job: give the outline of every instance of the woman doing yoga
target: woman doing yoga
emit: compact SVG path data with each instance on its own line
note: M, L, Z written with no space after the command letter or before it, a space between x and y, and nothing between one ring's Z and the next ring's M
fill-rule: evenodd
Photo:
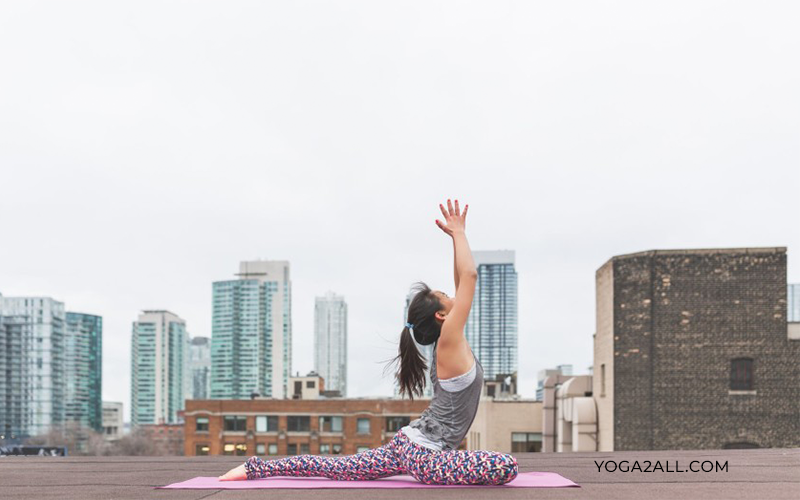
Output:
M465 232L465 222L468 206L461 212L457 199L454 207L449 199L446 207L439 205L445 221L435 220L440 229L452 238L454 249L455 298L451 298L443 292L431 290L425 283L418 283L417 291L408 308L407 322L400 337L397 378L401 393L412 398L422 394L425 384L426 361L414 344L434 345L429 376L433 385L433 398L420 417L398 431L388 444L345 457L304 455L266 461L254 456L242 465L221 476L221 480L253 479L280 476L324 477L336 480L372 480L400 474L409 474L422 483L449 485L501 485L513 480L518 475L518 463L511 455L488 451L457 450L475 417L483 385L483 368L473 353L464 335L464 328L472 304L477 278L477 272Z

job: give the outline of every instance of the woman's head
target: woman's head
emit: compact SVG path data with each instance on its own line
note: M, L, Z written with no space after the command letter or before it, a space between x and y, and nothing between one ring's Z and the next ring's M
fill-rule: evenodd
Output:
M431 290L424 282L417 282L412 289L415 293L408 307L407 318L406 322L412 324L412 328L406 326L401 333L399 352L395 360L399 361L399 365L396 378L400 386L400 394L409 396L412 400L415 395L421 395L425 385L425 372L427 368L427 363L415 344L426 345L434 344L438 340L441 330L441 326L453 305L453 300L446 293L436 290Z

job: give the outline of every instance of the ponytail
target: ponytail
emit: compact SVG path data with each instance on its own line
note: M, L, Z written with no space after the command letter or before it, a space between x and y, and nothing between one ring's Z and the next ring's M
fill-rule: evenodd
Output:
M436 343L441 333L441 325L435 320L435 313L442 310L442 306L438 298L424 282L417 282L413 288L414 296L408 305L407 316L407 323L401 334L397 358L392 359L399 364L395 376L399 386L399 392L401 396L407 396L413 400L415 395L422 396L426 382L425 374L428 368L427 361L417 347L417 342L421 345L428 345ZM409 327L413 328L413 335Z
M413 401L415 395L422 396L425 385L425 373L427 369L427 364L425 359L417 348L414 340L407 325L402 331L399 345L398 354L399 368L396 374L396 378L399 384L399 391L401 396L406 395Z

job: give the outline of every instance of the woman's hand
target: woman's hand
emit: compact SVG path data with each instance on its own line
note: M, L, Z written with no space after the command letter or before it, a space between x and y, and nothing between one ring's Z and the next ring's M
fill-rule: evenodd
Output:
M245 480L247 479L245 465L243 464L231 470L223 475L217 478L222 481Z
M445 219L445 223L437 219L435 222L443 231L452 237L454 232L465 232L465 221L468 208L468 205L465 205L463 213L461 213L458 200L455 200L455 210L449 198L447 201L447 211L441 203L439 206Z

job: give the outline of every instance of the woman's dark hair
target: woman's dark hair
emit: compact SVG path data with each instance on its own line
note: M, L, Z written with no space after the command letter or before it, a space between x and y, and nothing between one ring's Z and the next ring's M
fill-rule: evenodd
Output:
M425 283L417 281L412 288L415 293L409 305L406 322L412 324L414 328L404 327L400 339L398 356L393 360L398 362L398 367L395 377L399 384L399 391L401 396L406 395L413 400L415 395L421 396L425 386L425 373L428 367L425 358L419 351L415 343L422 345L429 345L437 342L441 332L441 326L435 318L435 313L444 309L439 299Z

